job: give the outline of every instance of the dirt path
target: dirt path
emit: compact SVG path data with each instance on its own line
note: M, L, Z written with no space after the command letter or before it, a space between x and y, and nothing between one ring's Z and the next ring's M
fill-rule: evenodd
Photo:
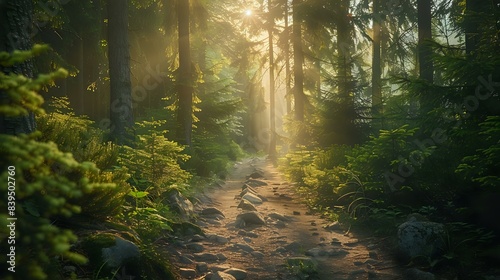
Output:
M307 208L294 193L291 186L286 182L272 164L261 158L245 159L237 164L224 185L210 193L202 205L198 205L200 212L199 224L206 233L206 238L196 236L172 246L174 264L180 268L184 279L234 279L221 277L223 270L239 279L312 279L306 277L307 273L315 275L316 279L402 279L395 265L381 249L382 244L371 238L357 239L344 233L337 225L329 223L318 216L310 214ZM263 203L255 202L256 214L244 222L246 217L238 219L238 215L247 211L237 208L241 200L241 192L245 184L252 187L246 191L252 193L247 199L252 200L257 196L262 199ZM261 217L266 224L255 224L253 219ZM259 178L247 180L252 175Z

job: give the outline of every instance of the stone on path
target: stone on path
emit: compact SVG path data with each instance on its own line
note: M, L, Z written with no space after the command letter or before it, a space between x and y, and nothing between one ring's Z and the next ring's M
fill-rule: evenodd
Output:
M280 214L280 213L273 212L267 215L270 216L268 217L275 219L275 220L279 220L285 222L292 220L290 218L285 216L285 215Z
M198 262L200 263L196 263L196 270L201 273L204 273L208 271L208 267L207 263L203 262Z
M249 202L249 201L242 199L237 207L243 210L252 211L257 211L257 210L254 205Z
M263 200L256 195L249 192L244 195L243 195L242 199L244 199L252 203L253 204L262 204Z
M253 179L249 179L244 183L252 187L257 187L269 185L265 182L260 180Z
M237 244L234 244L232 248L239 250L241 250L249 253L255 251L255 249L249 245L247 244L239 243L235 243Z
M232 268L228 269L223 271L223 272L231 275L238 280L242 280L247 278L247 272L244 270L236 268Z
M342 231L341 225L340 225L338 221L334 221L336 222L333 222L329 224L324 226L323 228L330 231Z
M196 277L196 271L192 269L184 268L180 268L180 275L185 279L192 279Z
M195 260L199 262L214 262L219 260L218 256L214 254L208 253L197 253L193 255Z
M188 243L187 245L186 243L186 248L187 248L192 251L195 252L202 252L204 250L204 246L200 244L196 243Z
M255 211L251 211L247 212L241 213L237 216L237 221L240 220L244 222L246 224L265 225L266 223L262 216L257 212Z
M229 274L219 271L218 271L213 274L213 276L209 279L214 280L238 280L235 277Z
M222 211L214 207L209 207L202 210L201 211L201 215L207 216L210 215L220 215L224 217L226 217L225 216Z

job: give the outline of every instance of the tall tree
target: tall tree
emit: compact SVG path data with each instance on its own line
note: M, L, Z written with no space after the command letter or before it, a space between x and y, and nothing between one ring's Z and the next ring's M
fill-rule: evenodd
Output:
M30 50L32 46L31 34L33 5L31 0L7 0L5 1L0 1L0 52L7 52L11 53L15 50ZM33 112L29 112L27 116L15 117L0 116L0 133L16 135L19 134L28 134L34 131L36 126ZM34 66L32 60L6 68L0 65L0 72L9 73L9 72L23 75L29 78L34 77ZM10 102L8 93L0 89L0 103L6 103Z
M417 0L418 20L418 44L419 52L418 50L419 66L419 74L420 78L425 80L428 82L433 82L433 65L431 57L432 51L429 45L429 42L432 38L431 19L432 21L431 8L431 4L432 0Z
M191 145L192 131L192 125L193 121L192 116L192 107L193 91L192 78L193 76L190 46L190 21L189 0L178 0L176 3L178 34L179 58L179 67L177 71L177 91L178 97L177 126L177 137L179 142L189 146Z
M292 17L293 21L292 32L292 39L294 62L293 68L294 76L294 85L293 89L294 97L294 114L295 120L300 122L304 121L304 112L305 102L304 87L303 85L304 81L303 64L304 60L304 56L302 46L302 32L301 19L299 15L299 7L302 1L300 0L293 0L292 4L293 8L293 13ZM300 138L300 132L299 135Z
M274 70L275 66L274 57L274 44L273 39L274 19L272 11L273 9L271 0L268 0L268 32L269 54L269 76L270 82L269 86L270 92L270 137L269 154L270 158L275 159L276 157L276 118L275 91L275 75Z
M372 5L372 10L373 18L372 16L373 31L372 42L373 40L372 49L372 116L380 116L382 109L382 96L381 73L381 22L382 20L380 12L380 0L373 0Z
M431 6L432 0L417 0L418 20L418 55L419 75L420 79L424 80L429 83L433 83L433 73L434 69L432 59L432 50L429 42L432 38L431 20L432 20L431 10ZM426 111L431 105L429 101L430 96L428 96L430 92L426 90L426 91L421 93L420 104L422 110Z
M108 48L109 66L110 88L110 110L111 132L111 138L117 143L122 144L127 142L131 136L130 133L134 123L133 117L130 74L130 60L128 30L128 0L108 0Z

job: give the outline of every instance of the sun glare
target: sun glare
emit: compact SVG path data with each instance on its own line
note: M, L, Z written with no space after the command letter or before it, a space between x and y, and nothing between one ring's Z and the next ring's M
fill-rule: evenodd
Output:
M247 16L251 16L252 14L252 10L249 10L249 9L245 11L245 15Z

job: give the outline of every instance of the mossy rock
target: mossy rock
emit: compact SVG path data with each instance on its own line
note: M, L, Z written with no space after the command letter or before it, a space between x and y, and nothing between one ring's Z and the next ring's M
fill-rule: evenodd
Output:
M191 236L197 234L204 236L205 236L205 234L202 229L198 226L192 223L188 222L182 222L178 223L173 223L171 226L175 235L178 236Z
M116 234L105 232L107 233L98 233L87 236L82 241L80 245L81 249L88 258L90 269L99 273L98 277L104 277L112 275L119 269L123 267L127 267L127 273L131 275L139 275L140 268L139 263L141 255L138 245Z

